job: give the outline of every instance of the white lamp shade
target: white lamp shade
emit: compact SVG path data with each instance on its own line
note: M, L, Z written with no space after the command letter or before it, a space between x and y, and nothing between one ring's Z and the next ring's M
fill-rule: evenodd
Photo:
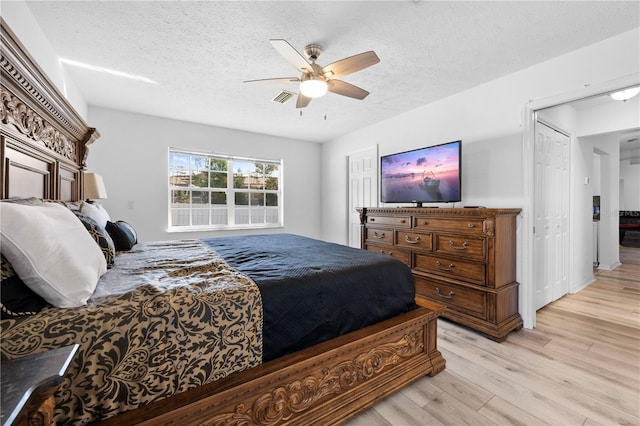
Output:
M303 95L309 98L315 98L320 97L326 94L328 87L326 81L320 78L312 76L308 79L303 80L300 85L300 90Z
M106 199L107 195L102 176L98 174L94 173L84 173L84 198L89 199Z

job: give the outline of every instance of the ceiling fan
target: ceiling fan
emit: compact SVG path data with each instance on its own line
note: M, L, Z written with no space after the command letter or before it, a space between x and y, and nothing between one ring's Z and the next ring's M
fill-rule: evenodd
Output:
M290 45L286 40L280 39L269 40L274 48L295 68L303 74L299 77L274 78L243 81L247 83L279 83L300 82L300 89L297 99L296 108L303 108L309 105L312 98L323 96L327 91L337 94L361 100L370 93L363 89L338 79L336 79L361 70L380 62L380 60L374 51L368 51L336 61L326 66L322 67L315 62L323 51L322 45L310 44L305 47L304 51L306 58Z

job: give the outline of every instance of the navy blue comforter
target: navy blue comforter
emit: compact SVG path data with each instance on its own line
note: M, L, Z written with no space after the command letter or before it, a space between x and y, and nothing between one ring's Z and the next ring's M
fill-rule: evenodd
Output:
M251 277L259 287L262 296L264 313L263 340L263 358L265 362L409 311L415 308L415 284L409 268L399 261L388 256L290 234L260 235L203 239L205 243L222 255L229 265Z

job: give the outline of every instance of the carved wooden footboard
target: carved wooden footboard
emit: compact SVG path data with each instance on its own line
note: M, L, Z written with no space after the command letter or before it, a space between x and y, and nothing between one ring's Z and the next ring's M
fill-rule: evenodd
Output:
M427 374L433 375L445 369L445 361L436 347L437 318L444 308L435 303L429 308L421 308L251 369L207 385L108 419L100 425L144 424L153 425L271 425L284 424L301 425L320 424L324 425L339 424L401 388Z

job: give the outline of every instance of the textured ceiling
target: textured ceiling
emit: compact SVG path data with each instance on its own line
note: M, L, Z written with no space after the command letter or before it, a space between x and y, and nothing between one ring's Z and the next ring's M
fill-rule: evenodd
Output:
M532 65L640 26L640 1L620 1L448 2L444 1L268 2L230 1L211 2L67 1L26 1L59 57L143 76L159 83L151 84L66 65L69 73L89 104L147 114L310 141L323 142ZM270 101L282 89L297 91L296 83L280 86L243 85L244 80L298 75L268 42L274 38L283 38L301 52L306 44L319 43L326 49L317 62L322 65L368 50L375 50L382 62L343 79L372 92L363 102L333 94L312 101L300 117L294 100L282 105Z

